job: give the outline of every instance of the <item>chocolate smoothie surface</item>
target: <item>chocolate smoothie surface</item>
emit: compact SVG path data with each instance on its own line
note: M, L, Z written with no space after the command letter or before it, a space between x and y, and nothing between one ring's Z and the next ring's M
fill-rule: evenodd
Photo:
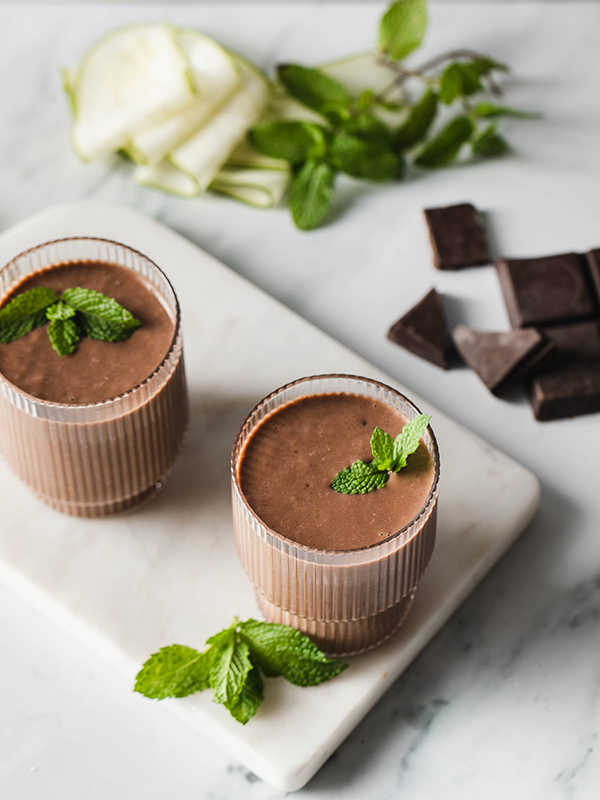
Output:
M435 475L433 462L423 442L399 473L391 475L385 487L363 495L344 495L333 490L330 485L337 473L357 460L372 461L370 439L376 425L396 438L407 421L399 412L371 398L349 394L324 394L305 397L284 406L267 417L252 434L243 452L239 469L241 489L252 509L269 528L293 541L308 547L326 550L349 550L377 544L400 530L418 515L429 495Z
M2 299L2 308L17 295L35 287L48 287L59 293L74 286L93 289L113 298L143 323L126 341L108 342L82 337L74 354L60 357L51 346L46 325L33 330L14 342L0 344L0 372L14 385L35 397L53 402L82 404L103 401L130 390L151 374L159 365L168 351L174 336L175 322L152 284L132 270L112 264L92 262L81 262L53 266L30 275Z

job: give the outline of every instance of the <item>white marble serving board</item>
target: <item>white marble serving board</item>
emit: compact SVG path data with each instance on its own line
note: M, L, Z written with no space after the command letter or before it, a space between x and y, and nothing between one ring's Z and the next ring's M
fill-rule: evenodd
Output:
M539 486L533 474L447 417L167 227L129 207L86 201L52 208L6 231L0 238L0 265L27 248L48 240L73 235L89 235L113 239L143 251L166 271L181 301L192 418L189 441L164 491L151 504L128 516L99 522L66 517L42 505L0 462L0 502L4 513L0 541L0 580L92 648L124 674L123 691L131 691L135 675L144 660L162 646L178 643L200 648L208 636L230 624L233 617L260 616L252 588L236 558L232 533L229 479L229 452L237 428L254 403L273 389L299 376L330 372L354 373L380 379L406 392L430 415L439 442L442 462L438 544L408 620L398 634L374 652L351 659L351 668L331 683L308 689L297 688L280 679L267 681L266 698L256 717L245 728L233 720L222 706L212 704L209 692L156 705L156 725L167 708L185 717L191 725L221 745L261 779L289 792L303 786L429 641L527 525L539 504Z

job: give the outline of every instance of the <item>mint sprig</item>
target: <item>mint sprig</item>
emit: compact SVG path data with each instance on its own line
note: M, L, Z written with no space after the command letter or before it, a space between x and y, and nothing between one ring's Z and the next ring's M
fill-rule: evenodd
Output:
M65 290L59 297L51 288L37 287L21 293L0 310L0 343L12 342L50 321L48 336L55 351L63 357L74 352L82 336L110 342L121 341L128 338L141 323L125 308L112 298L94 290L76 287Z
M364 494L384 487L392 471L396 473L406 466L408 457L416 451L431 419L428 415L420 414L405 425L402 431L395 439L377 426L374 430L370 442L374 461L368 462L358 461L338 473L332 482L331 487L336 491L343 494Z
M447 167L467 156L475 160L502 155L509 149L503 137L488 121L507 117L529 119L540 116L489 101L485 96L499 97L502 93L494 74L508 71L508 66L485 55L465 49L453 50L430 59L420 65L405 67L404 59L422 45L428 21L426 0L395 0L383 15L379 27L378 53L373 56L379 68L389 69L389 83L379 91L367 88L355 96L343 85L320 70L297 64L285 64L278 68L279 81L287 93L322 117L321 123L284 119L262 123L252 129L249 136L254 147L266 155L289 161L294 175L290 197L290 207L295 224L302 230L316 228L324 219L333 201L335 179L340 173L368 181L399 181L405 176L407 155L414 166L425 170ZM444 105L456 109L457 113L441 127L435 125L438 108ZM390 124L385 110L406 112L396 125ZM412 87L420 82L423 90L414 94ZM410 93L404 86L410 82Z
M246 724L257 711L264 697L264 677L283 677L297 686L313 686L334 678L348 667L347 662L329 658L306 636L299 631L284 625L262 622L251 619L241 623L237 618L230 627L207 639L208 648L201 652L179 644L162 648L146 661L136 678L134 690L149 698L161 700L170 697L182 697L211 688L214 702L223 704L237 721Z

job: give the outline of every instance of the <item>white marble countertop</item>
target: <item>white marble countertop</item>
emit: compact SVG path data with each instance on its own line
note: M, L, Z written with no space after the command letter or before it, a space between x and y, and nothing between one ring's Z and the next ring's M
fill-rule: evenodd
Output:
M3 229L52 204L89 196L132 204L161 219L534 471L543 483L542 508L533 525L299 796L351 800L460 798L560 800L596 800L600 783L600 757L596 742L600 728L600 560L598 466L600 415L544 424L536 423L523 396L509 402L497 400L465 369L444 373L384 340L385 329L433 284L448 297L452 320L493 328L508 324L491 267L447 275L433 272L420 208L470 199L485 211L496 254L541 254L600 246L600 95L599 3L434 4L427 52L463 45L486 51L515 68L507 84L507 103L544 112L543 122L511 122L505 127L516 152L502 161L449 170L393 186L375 187L343 182L328 226L307 235L294 230L286 210L257 211L214 196L185 202L133 186L128 167L83 166L72 152L67 135L68 114L58 78L58 66L73 61L104 30L138 18L167 19L201 28L268 67L280 60L314 62L365 50L371 44L381 5L318 3L118 6L0 5L0 225ZM156 713L155 705L123 690L122 680L61 631L1 590L0 607L0 796L15 800L213 798L217 800L275 800L283 794L263 784L176 718ZM407 271L418 270L421 277L403 292Z

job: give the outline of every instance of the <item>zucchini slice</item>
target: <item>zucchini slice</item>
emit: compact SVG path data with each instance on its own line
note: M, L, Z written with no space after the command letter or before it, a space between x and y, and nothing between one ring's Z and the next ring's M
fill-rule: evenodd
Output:
M186 53L177 40L176 31L170 24L136 24L110 33L90 49L76 73L71 92L75 115L73 138L77 150L85 161L104 157L124 147L132 134L149 125L163 120L191 103L197 95L197 89Z
M289 170L285 171L277 169L233 169L225 166L215 177L209 188L212 191L223 194L262 209L268 209L278 204L289 187L291 174Z

